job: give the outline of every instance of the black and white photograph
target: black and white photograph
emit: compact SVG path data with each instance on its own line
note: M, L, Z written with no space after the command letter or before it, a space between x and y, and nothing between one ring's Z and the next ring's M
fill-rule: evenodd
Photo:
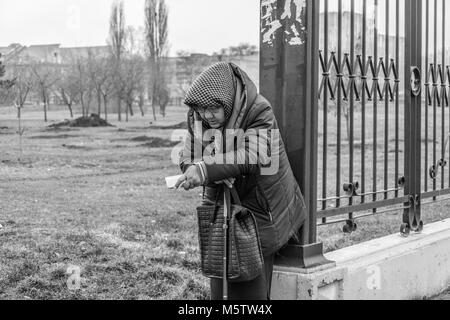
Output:
M188 319L239 316L269 318L283 311L276 301L289 301L293 311L311 300L450 300L450 32L446 17L450 15L450 1L436 0L0 0L0 300L138 300L171 302L166 314Z

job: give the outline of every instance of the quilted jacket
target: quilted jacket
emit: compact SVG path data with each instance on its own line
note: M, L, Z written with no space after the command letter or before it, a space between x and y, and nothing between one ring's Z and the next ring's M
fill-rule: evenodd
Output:
M264 171L268 163L246 164L206 164L207 173L206 196L210 201L214 201L215 193L217 186L214 182L229 178L236 178L235 185L242 204L253 212L257 221L262 249L264 256L270 255L281 249L299 229L306 219L306 207L302 194L292 171L281 137L279 138L277 151L278 157L276 170ZM241 128L247 137L263 130L279 130L271 105L262 95L258 94L256 86L244 71L235 65L231 63L235 75L242 85L244 98L241 106L232 111L238 115L235 129ZM191 108L188 114L188 135L185 141L185 148L180 154L180 167L183 172L196 161L203 159L195 159L189 149L194 138L194 123L197 116ZM243 156L249 157L250 150L246 145L237 150ZM203 148L207 147L211 141L201 141Z

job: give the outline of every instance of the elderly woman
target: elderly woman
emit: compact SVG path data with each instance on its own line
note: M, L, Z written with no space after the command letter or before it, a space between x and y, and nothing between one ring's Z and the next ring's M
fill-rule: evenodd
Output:
M279 129L269 102L257 92L256 86L244 71L232 63L221 62L211 66L198 77L187 92L184 102L189 108L188 115L188 135L180 159L180 165L183 175L178 181L176 187L182 186L186 191L203 186L203 204L214 204L220 184L225 184L230 187L234 184L243 206L252 211L256 219L264 260L264 272L254 280L246 282L229 282L228 287L228 299L262 300L269 299L274 257L277 251L285 245L301 227L306 217L304 200L291 168L281 139L276 140L277 167L273 170L267 170L267 164L262 161L263 156L254 137L267 136L267 131L272 138ZM218 300L222 298L222 279L211 279L211 299ZM236 145L234 137L230 138L229 129L238 130L243 133L243 139ZM216 161L219 157L223 160L228 151L236 155L237 161ZM208 135L204 132L220 130L225 142L218 141L215 135ZM224 149L230 140L234 142L232 151ZM200 145L200 156L194 151L196 143Z

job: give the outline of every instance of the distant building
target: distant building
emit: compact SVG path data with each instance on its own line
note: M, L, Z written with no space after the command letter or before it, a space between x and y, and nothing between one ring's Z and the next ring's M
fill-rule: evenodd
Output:
M19 44L12 44L7 47L0 47L0 53L4 62L7 62L12 59L18 56L26 47L23 46Z
M110 50L108 46L94 46L90 47L64 47L60 48L59 53L60 59L60 63L66 64L70 64L73 58L87 58L91 55L98 57L106 58L110 54Z
M7 47L0 47L0 53L3 55L5 63L12 64L28 64L34 62L56 64L71 64L74 58L87 58L91 54L98 56L102 56L106 57L109 53L109 46L79 47L62 47L58 44L32 45L27 47L19 44L12 44Z
M259 84L259 52L251 52L247 55L235 55L231 56L221 55L209 55L198 53L194 53L188 56L178 57L169 57L166 61L166 81L170 94L171 104L180 105L185 94L190 85L199 74L210 65L219 61L228 61L234 63L242 68L258 86ZM2 58L6 65L27 65L33 63L43 63L55 65L69 65L73 63L75 58L87 58L91 55L97 57L109 57L110 51L109 46L75 47L63 47L59 44L47 44L26 46L16 43L5 47L0 47L0 51ZM150 73L149 65L146 69L146 83L149 83Z

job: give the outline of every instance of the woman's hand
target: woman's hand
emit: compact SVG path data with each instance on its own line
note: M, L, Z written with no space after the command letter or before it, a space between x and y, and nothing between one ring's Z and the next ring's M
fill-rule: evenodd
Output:
M216 181L215 184L224 184L230 188L231 190L235 181L235 178L227 178L229 179L225 179L220 181Z
M202 180L201 175L199 171L199 168L195 165L191 165L186 171L178 180L175 186L177 189L181 186L182 187L187 191L191 189L193 189L202 185Z

